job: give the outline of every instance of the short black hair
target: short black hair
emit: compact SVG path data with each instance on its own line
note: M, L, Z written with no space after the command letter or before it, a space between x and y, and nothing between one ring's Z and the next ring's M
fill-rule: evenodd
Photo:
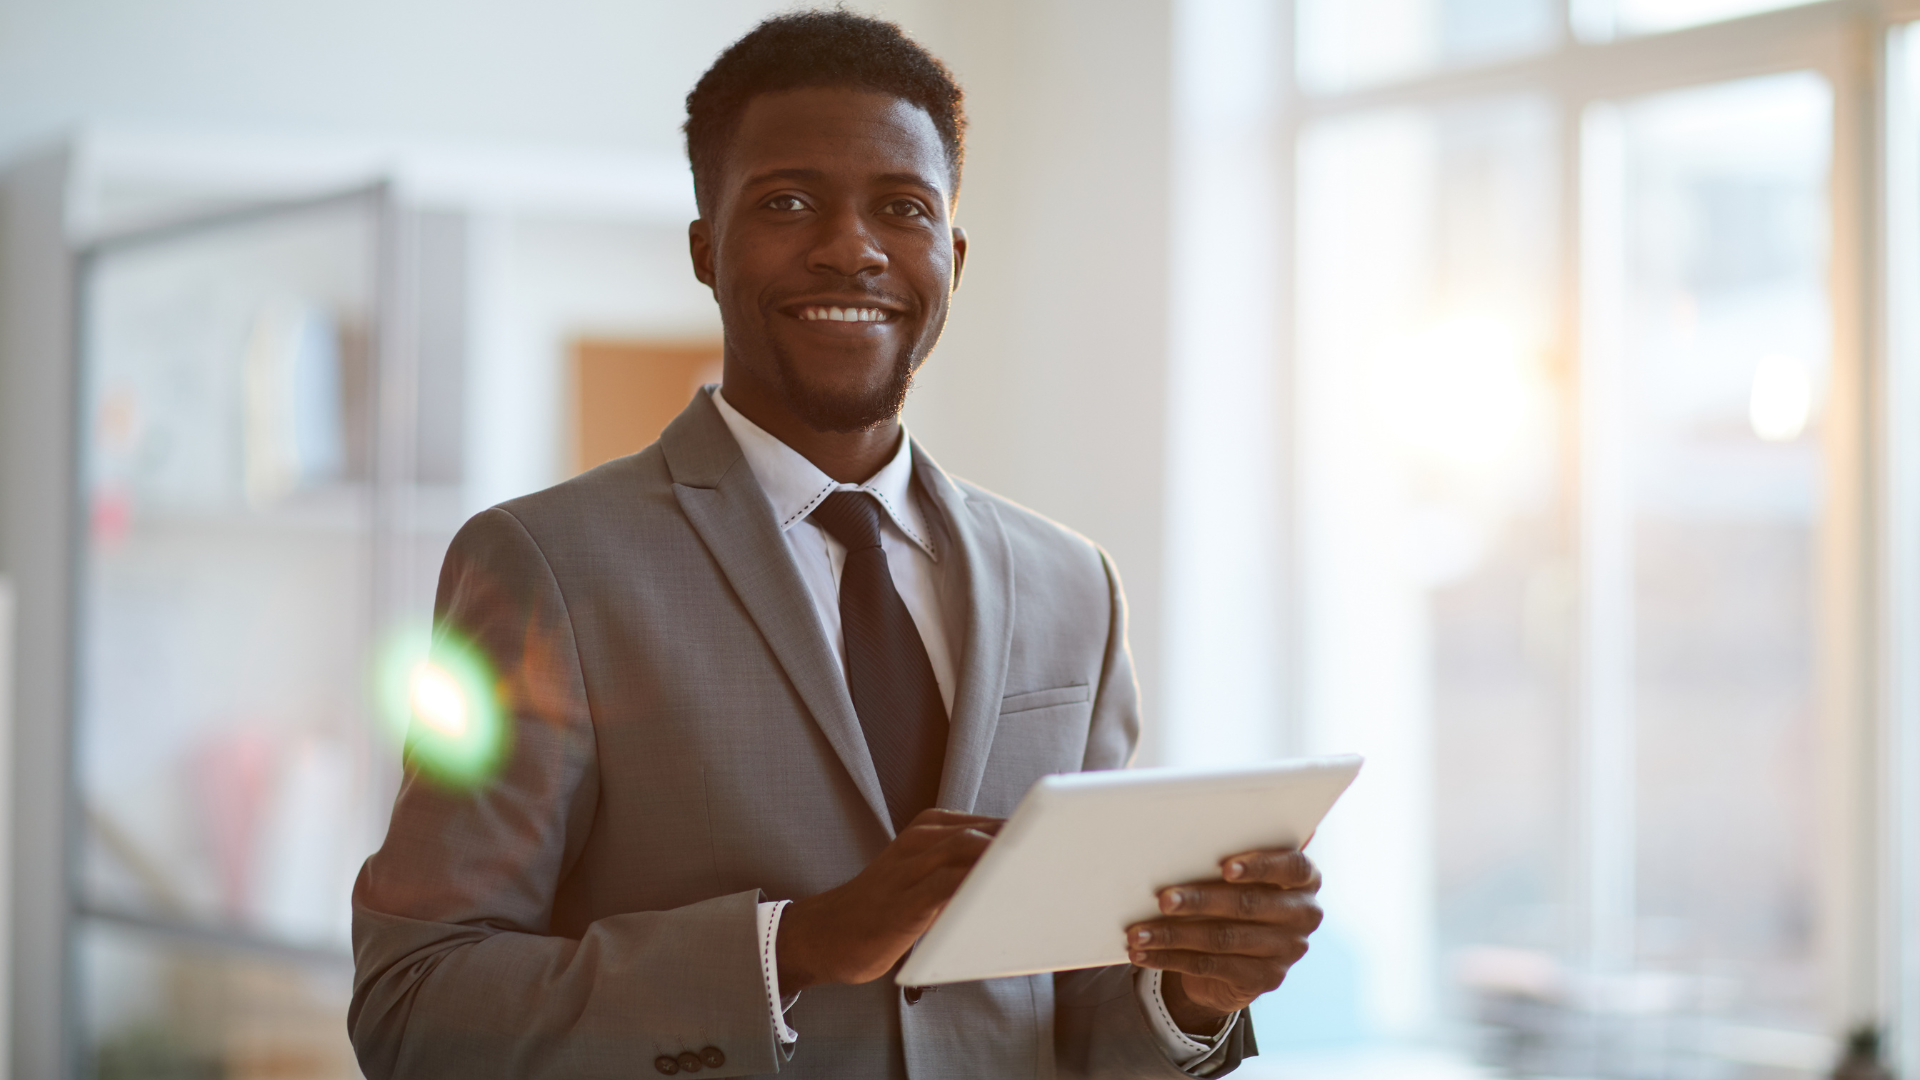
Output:
M725 152L749 101L757 95L801 88L844 87L888 94L923 109L931 119L943 145L954 193L958 191L964 151L965 121L962 90L947 67L906 34L898 24L842 10L810 10L769 17L719 55L687 97L686 144L701 214L708 215Z

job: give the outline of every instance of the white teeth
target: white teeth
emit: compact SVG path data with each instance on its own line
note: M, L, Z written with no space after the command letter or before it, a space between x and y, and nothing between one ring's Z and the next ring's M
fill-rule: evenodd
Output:
M801 317L808 321L877 322L884 321L888 315L883 309L871 308L809 307L802 309Z

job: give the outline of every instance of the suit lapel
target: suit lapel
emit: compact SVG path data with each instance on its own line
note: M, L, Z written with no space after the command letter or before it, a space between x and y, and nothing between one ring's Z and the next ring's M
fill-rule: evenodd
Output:
M774 520L772 507L704 389L664 432L661 441L679 505L717 563L871 809L891 837L892 827L882 791L838 661L821 631L810 598Z
M963 596L965 605L964 633L956 663L956 686L939 800L941 807L968 812L973 810L995 734L1006 677L1014 626L1014 575L1010 544L994 506L987 499L971 499L915 444L913 450L916 477L943 515L956 550L942 554L943 595L949 603Z

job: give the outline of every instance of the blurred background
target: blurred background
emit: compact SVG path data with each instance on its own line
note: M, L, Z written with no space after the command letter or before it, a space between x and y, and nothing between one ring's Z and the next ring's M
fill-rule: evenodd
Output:
M1359 750L1371 764L1315 841L1330 919L1285 987L1255 1006L1263 1053L1242 1076L1334 1080L1783 1080L1830 1075L1853 1032L1876 1032L1902 1075L1920 1076L1920 128L1920 0L895 0L854 6L898 20L956 69L973 119L959 220L973 240L967 284L909 408L909 428L944 465L1100 540L1125 575L1150 726L1142 763L1201 764ZM357 1076L345 1035L350 881L382 834L398 768L372 700L376 664L419 632L445 543L468 514L645 445L718 368L719 323L684 254L692 200L678 133L684 95L715 54L776 4L639 0L0 0L0 922L0 1069L17 1078L343 1078Z

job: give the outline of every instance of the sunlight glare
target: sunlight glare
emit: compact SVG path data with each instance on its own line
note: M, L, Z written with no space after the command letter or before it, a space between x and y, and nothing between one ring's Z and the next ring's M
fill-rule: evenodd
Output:
M494 780L507 757L510 741L510 715L502 697L502 684L482 646L450 627L408 623L391 627L374 659L373 688L377 710L389 735L403 750L405 765L434 783L451 790L475 790Z
M456 679L444 669L430 661L421 661L414 666L408 677L408 698L413 716L444 735L457 738L465 734L468 726L468 710L464 695Z
M1449 319L1401 340L1389 353L1389 382L1383 389L1394 437L1411 456L1440 463L1468 473L1483 473L1507 462L1523 445L1535 405L1534 380L1518 335L1504 322L1478 315Z
M1759 438L1772 442L1792 441L1803 433L1810 419L1812 410L1812 385L1805 365L1797 359L1782 355L1771 355L1762 359L1755 371L1750 391L1749 416L1752 429Z

